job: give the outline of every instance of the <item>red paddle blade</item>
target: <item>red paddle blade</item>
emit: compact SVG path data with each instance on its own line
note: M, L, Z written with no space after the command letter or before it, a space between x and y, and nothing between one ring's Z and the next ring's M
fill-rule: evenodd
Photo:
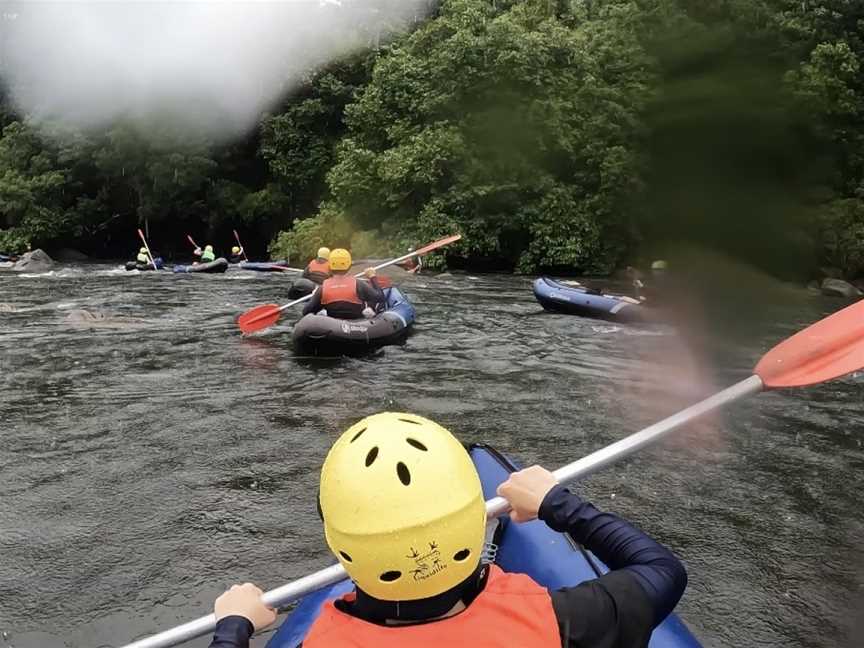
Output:
M266 304L255 307L240 315L237 319L237 323L242 333L247 334L270 327L278 321L281 313L280 306L276 304Z
M393 287L392 279L386 276L382 275L377 277L377 281L380 288L384 289Z
M843 376L864 368L864 301L860 301L808 327L774 347L759 362L753 371L762 379L766 389L813 385Z

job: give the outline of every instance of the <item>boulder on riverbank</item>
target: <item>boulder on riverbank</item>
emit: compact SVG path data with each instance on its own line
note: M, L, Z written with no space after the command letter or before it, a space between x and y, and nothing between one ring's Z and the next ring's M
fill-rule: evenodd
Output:
M38 273L50 271L54 265L53 259L41 249L37 249L23 254L19 259L12 267L14 271Z
M830 296L834 296L850 298L859 297L863 294L860 290L850 283L840 279L826 278L821 285L821 291L823 295Z
M74 249L68 248L62 248L54 254L54 258L58 261L67 263L71 263L87 261L90 257Z

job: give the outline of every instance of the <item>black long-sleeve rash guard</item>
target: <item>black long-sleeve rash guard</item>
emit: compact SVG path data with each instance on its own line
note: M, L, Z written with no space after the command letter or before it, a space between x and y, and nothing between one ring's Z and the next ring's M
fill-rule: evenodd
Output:
M647 646L651 632L674 609L684 592L687 582L687 574L681 562L667 549L647 535L616 515L600 511L560 485L554 487L544 498L538 517L554 530L567 532L606 564L611 571L597 579L550 593L562 638L562 646L569 648L631 648Z
M554 530L566 532L592 552L610 568L610 573L576 586L549 592L558 623L563 648L644 648L648 643L652 630L673 610L686 588L687 576L683 565L670 551L642 532L614 514L600 511L560 485L554 487L544 498L538 517ZM233 615L219 621L211 648L248 648L252 627L246 619Z

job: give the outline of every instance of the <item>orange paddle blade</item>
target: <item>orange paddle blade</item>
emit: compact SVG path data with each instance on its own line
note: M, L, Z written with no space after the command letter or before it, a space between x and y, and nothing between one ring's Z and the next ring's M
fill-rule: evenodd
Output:
M864 301L860 301L808 327L774 347L759 362L753 371L763 380L765 388L780 388L813 385L846 375L864 368Z
M413 252L412 254L417 256L422 255L444 246L448 245L461 239L461 234L455 234L427 245Z
M242 333L247 334L272 326L279 318L281 313L280 306L276 304L265 304L253 308L240 315L236 321Z

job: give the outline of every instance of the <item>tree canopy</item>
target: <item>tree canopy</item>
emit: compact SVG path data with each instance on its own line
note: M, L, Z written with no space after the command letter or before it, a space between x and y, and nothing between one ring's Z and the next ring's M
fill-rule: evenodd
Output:
M309 257L319 245L351 245L359 255L392 252L458 231L464 239L448 253L455 263L528 272L547 268L604 274L680 240L708 243L779 270L785 265L803 274L820 264L840 267L850 277L864 271L864 93L864 5L842 1L734 0L718 4L671 0L442 0L436 11L408 34L315 71L240 142L216 145L201 134L172 130L170 116L117 124L102 132L74 133L18 115L0 93L0 250L11 251L27 245L78 245L91 253L111 255L136 247L133 228L148 222L159 248L180 247L185 231L227 241L232 228L242 229L249 248Z

